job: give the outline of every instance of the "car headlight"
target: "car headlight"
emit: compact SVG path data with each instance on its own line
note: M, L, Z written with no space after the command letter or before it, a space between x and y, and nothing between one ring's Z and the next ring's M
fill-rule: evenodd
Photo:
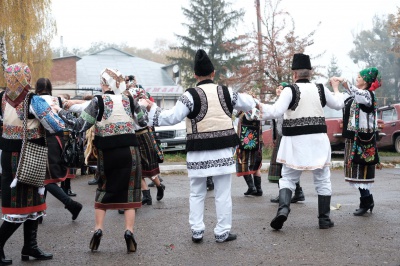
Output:
M175 137L176 138L185 138L186 136L186 129L182 129L184 130L176 130Z

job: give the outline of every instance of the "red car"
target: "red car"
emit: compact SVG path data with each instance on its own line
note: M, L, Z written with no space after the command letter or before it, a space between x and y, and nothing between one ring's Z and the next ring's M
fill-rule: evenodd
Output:
M382 120L384 124L381 133L385 134L380 140L377 144L378 148L390 147L395 149L397 153L400 153L400 103L395 104L378 108L378 118Z
M338 110L332 109L328 107L324 107L324 111L327 128L327 134L330 141L331 147L333 153L343 153L345 140L342 136L343 120L342 118L343 116L342 110ZM272 133L271 129L270 129L263 132L263 137L264 145L268 147L272 147ZM383 121L378 118L378 130L383 127ZM385 134L380 133L380 137ZM379 146L379 140L378 142L378 148ZM399 106L400 109L400 103ZM399 143L400 139L399 137ZM399 146L400 147L400 142Z

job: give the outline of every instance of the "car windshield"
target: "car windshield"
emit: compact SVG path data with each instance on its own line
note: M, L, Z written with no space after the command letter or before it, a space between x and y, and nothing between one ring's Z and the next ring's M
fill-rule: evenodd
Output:
M343 117L342 109L338 110L332 109L326 106L324 108L324 112L325 118L342 118L342 115Z

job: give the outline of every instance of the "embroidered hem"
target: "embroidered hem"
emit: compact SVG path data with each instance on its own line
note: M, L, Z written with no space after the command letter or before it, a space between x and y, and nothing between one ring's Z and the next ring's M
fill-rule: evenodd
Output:
M40 212L36 212L27 214L3 214L2 217L3 220L8 222L15 223L22 223L26 221L27 220L35 220L42 216L44 216L46 215L46 211L38 211Z
M323 164L325 165L308 166L302 166L292 165L287 163L286 160L280 159L275 160L280 163L285 164L287 167L298 170L309 170L322 169L322 168L331 166L331 162Z

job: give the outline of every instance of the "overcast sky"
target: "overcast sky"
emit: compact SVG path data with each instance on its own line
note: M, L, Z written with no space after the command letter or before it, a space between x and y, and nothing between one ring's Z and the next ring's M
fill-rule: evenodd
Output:
M116 0L109 1L103 0L52 0L52 12L57 24L58 34L52 42L53 47L60 46L60 36L63 36L63 43L65 47L72 48L78 47L84 49L89 48L92 42L101 41L113 43L120 43L124 42L133 47L154 49L155 39L165 39L171 42L177 42L174 33L185 34L185 30L181 24L186 21L181 9L182 5L188 8L189 0ZM366 1L350 0L306 0L302 1L296 0L283 0L280 6L283 10L289 12L295 21L297 35L303 36L316 28L317 24L321 22L314 39L315 43L306 53L317 55L325 51L325 55L314 64L328 66L333 53L337 58L344 76L350 79L356 75L359 67L352 63L347 54L353 47L353 33L371 29L373 16L397 12L398 2L392 0ZM232 0L233 8L243 8L246 12L243 24L237 29L237 33L243 33L251 31L256 23L256 12L254 6L254 0ZM263 7L264 0L260 0Z

